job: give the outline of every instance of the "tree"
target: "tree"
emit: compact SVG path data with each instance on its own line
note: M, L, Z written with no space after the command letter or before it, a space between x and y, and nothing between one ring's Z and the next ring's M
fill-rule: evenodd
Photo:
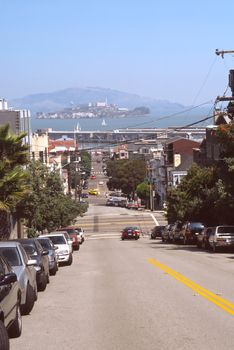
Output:
M48 168L39 162L32 162L28 169L30 186L31 190L18 206L18 213L24 218L27 227L32 228L36 231L41 231L46 230L50 231L62 226L66 226L72 222L78 215L82 215L87 209L87 207L83 206L72 199L69 195L65 195L62 182L58 171L49 171Z
M146 176L146 165L145 161L141 160L111 160L107 162L107 175L109 176L109 180L107 183L109 190L113 190L117 189L122 190L123 193L129 195L135 192L138 185L143 182Z
M147 203L147 207L149 207L150 193L150 184L146 181L143 182L138 185L137 184L136 192L138 197L143 200Z
M11 133L9 124L0 127L0 220L1 218L0 235L1 239L10 237L10 217L15 211L15 207L28 190L27 181L27 174L22 166L28 164L28 146L23 144L23 138L27 135L23 133L19 135L15 135Z
M168 194L167 203L167 216L169 223L178 220L186 220L201 221L205 224L209 225L228 224L234 224L234 219L233 215L234 207L234 122L227 125L220 125L216 131L216 137L220 150L220 157L211 167L204 167L194 166L190 168L187 175L178 187L170 190Z

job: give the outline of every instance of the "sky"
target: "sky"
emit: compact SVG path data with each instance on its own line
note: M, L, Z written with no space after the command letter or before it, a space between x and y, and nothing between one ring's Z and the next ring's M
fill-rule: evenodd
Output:
M119 90L187 105L194 105L215 99L216 95L222 95L227 87L229 69L234 69L234 54L226 55L223 59L215 54L215 49L234 50L234 23L233 19L234 0L218 0L134 0L42 0L38 1L26 0L0 0L0 32L1 36L0 63L0 97L11 99L35 93L47 92L74 87L95 86Z

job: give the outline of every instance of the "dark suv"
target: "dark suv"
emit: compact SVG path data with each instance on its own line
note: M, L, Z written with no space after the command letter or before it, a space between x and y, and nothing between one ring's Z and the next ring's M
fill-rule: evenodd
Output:
M20 337L22 328L22 323L20 310L21 296L21 292L19 284L17 281L17 277L8 263L0 254L0 350L9 350L9 340L8 336L12 338Z
M181 229L181 233L183 244L197 244L197 238L200 233L204 230L204 225L200 222L187 222L185 223L184 223Z
M25 250L30 260L31 259L37 260L37 265L35 265L35 268L37 272L37 286L39 291L44 291L46 288L48 282L49 284L49 265L48 250L44 250L39 242L36 238L31 238L27 239L21 239L15 240L21 243Z
M165 226L156 226L152 229L151 234L151 239L157 239L155 238L160 237L161 239L162 235L162 231L164 230Z

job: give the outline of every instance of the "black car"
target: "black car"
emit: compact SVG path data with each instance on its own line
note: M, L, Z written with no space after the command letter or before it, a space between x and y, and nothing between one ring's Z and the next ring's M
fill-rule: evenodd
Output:
M20 336L22 331L22 322L20 309L21 297L21 292L17 277L8 263L0 254L0 350L9 350L9 338L15 338Z
M49 238L43 237L45 238L37 238L37 239L41 245L44 250L48 250L49 265L49 269L50 275L56 275L56 273L58 270L58 262L57 258L56 251L57 248Z
M31 238L27 239L17 239L16 241L20 242L24 248L30 260L31 259L37 260L37 264L35 268L37 272L37 286L39 291L44 291L46 288L48 282L49 284L49 261L48 254L49 254L48 250L44 250L39 242L36 238Z
M151 232L151 239L156 239L157 237L161 238L162 236L162 231L164 230L165 226L162 226L158 225L154 227Z

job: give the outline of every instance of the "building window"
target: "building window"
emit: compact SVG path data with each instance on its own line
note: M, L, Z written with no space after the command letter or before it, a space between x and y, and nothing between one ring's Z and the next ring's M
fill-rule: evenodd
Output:
M42 163L44 162L44 155L43 151L39 151L39 158Z

